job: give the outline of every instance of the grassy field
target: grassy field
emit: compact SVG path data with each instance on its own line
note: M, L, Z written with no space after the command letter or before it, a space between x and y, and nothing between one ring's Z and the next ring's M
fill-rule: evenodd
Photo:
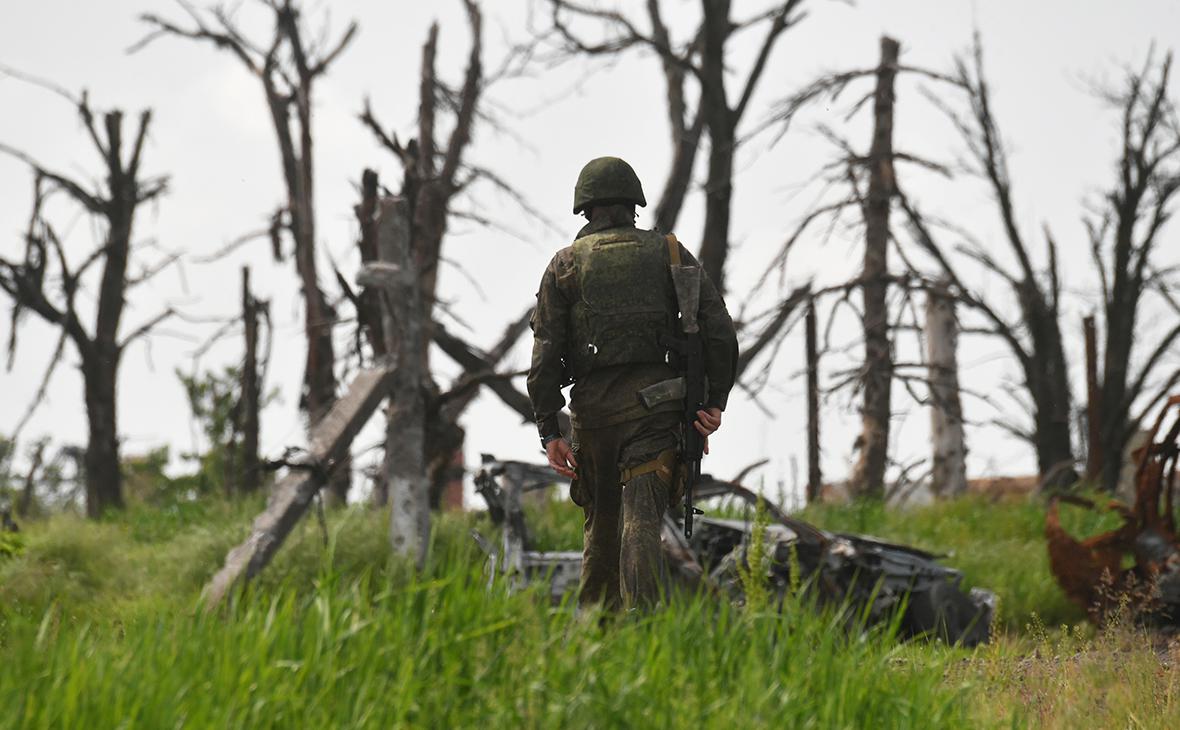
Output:
M812 727L819 728L1062 727L1180 727L1180 652L1127 626L1096 633L1061 595L1048 572L1041 532L1044 511L1035 504L962 500L904 513L873 506L812 508L803 516L828 529L864 532L950 554L945 561L962 569L970 583L990 587L1000 595L999 640L973 651L895 640L889 626L849 634L834 616L818 614L799 602L780 616L687 596L652 616L610 618L548 605L537 592L489 588L469 529L492 532L479 515L448 515L437 525L429 566L419 574L389 559L383 516L358 509L328 516L327 540L315 520L307 520L260 581L225 610L207 614L199 609L199 590L229 547L243 536L258 503L181 504L166 509L139 507L99 524L63 517L26 527L21 555L0 559L0 727L43 728L286 727ZM570 548L579 544L578 514L556 504L532 520L543 548ZM1085 534L1102 527L1093 517L1070 510L1071 527Z

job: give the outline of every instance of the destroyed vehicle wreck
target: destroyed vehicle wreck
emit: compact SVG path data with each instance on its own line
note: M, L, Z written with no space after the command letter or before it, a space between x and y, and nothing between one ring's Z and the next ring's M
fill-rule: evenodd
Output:
M995 594L979 588L964 591L961 572L939 564L933 553L864 536L829 532L787 515L773 503L763 502L769 521L765 531L769 561L766 579L772 593L781 600L794 584L808 586L820 606L847 603L857 616L865 616L870 624L888 619L898 607L903 607L900 628L903 637L934 637L957 645L972 646L987 642L995 606ZM582 561L581 552L540 552L533 549L521 499L527 493L567 482L545 466L513 461L499 461L486 454L475 478L477 491L485 498L492 523L504 526L501 544L497 547L476 532L474 536L487 555L490 575L501 573L526 582L547 581L555 604L577 589ZM692 539L684 538L678 516L671 510L663 517L662 548L670 587L699 587L735 601L743 599L738 567L743 566L753 527L752 520L698 517ZM727 498L743 504L753 516L758 496L738 483L721 481L704 474L694 491L698 503ZM797 565L800 575L792 579L790 566Z

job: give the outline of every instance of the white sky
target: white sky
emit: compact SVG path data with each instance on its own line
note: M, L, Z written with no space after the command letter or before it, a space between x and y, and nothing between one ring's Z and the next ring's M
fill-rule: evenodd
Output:
M212 265L193 262L249 230L258 229L284 197L273 136L258 83L229 55L205 45L165 37L135 56L124 53L145 31L135 16L146 11L184 18L173 2L140 0L4 2L0 11L0 63L52 80L71 90L89 89L95 107L153 108L154 120L145 162L148 172L170 175L170 193L139 219L137 237L185 254L189 262L131 293L125 332L170 304L197 318L233 315L238 309L239 266L249 262L258 294L270 298L278 334L269 381L283 396L263 414L263 448L270 455L303 438L297 403L303 360L300 305L292 263L273 264L263 241ZM1140 66L1153 42L1160 52L1179 46L1180 5L1164 0L1130 2L867 0L856 6L811 0L809 19L782 38L746 120L747 131L763 119L773 103L824 71L873 66L881 32L901 40L905 63L944 70L980 27L998 120L1010 147L1014 194L1024 235L1039 252L1041 223L1050 223L1063 251L1068 297L1064 322L1074 383L1081 378L1080 316L1092 308L1094 284L1086 255L1081 203L1107 183L1117 149L1116 118L1090 93L1093 82L1117 81L1124 65ZM627 158L643 179L649 200L657 201L670 154L662 77L654 58L635 52L608 68L572 63L494 86L488 95L510 136L479 127L470 157L504 177L561 228L560 235L526 217L505 196L483 189L469 203L518 235L456 221L443 253L480 280L481 294L450 264L442 274L441 291L477 345L490 346L505 323L528 306L545 262L580 226L568 213L573 180L584 161L607 153ZM460 79L469 36L459 0L418 3L342 0L313 6L339 30L356 18L361 35L316 88L315 136L321 277L332 291L330 258L350 277L356 269L354 205L361 168L375 166L391 188L401 179L398 165L355 119L367 95L383 122L412 133L420 47L432 19L441 22L439 72L454 83ZM870 133L864 115L845 125L842 112L861 92L854 89L834 104L819 105L773 148L763 136L742 147L735 192L728 303L734 312L817 191L804 186L833 151L813 130L818 123L833 124L864 149ZM805 474L805 422L800 339L794 336L782 350L772 384L760 398L773 417L736 393L704 469L723 476L764 457L766 490ZM148 344L135 344L125 357L120 378L120 432L129 455L170 443L174 453L192 449L194 436L185 397L173 370L191 368L191 353L212 328L174 322ZM61 98L21 82L0 77L0 141L25 150L44 164L89 180L101 169L71 108ZM964 177L951 182L909 171L907 187L929 213L956 220L1006 256L987 189ZM902 79L897 89L896 148L951 163L962 148L940 114L920 95L918 81ZM486 394L467 414L467 463L476 465L481 451L507 458L537 459L535 431ZM0 373L0 432L10 433L32 397L57 335L28 316L14 370ZM86 433L76 355L71 352L24 437L84 444ZM855 239L838 237L821 247L818 232L791 255L787 285L845 280L856 272L861 251ZM0 253L20 259L32 177L22 163L0 155ZM985 425L969 429L969 474L1031 473L1032 449ZM992 395L1009 389L1017 368L997 341L970 339L960 353L964 382ZM837 396L824 406L825 477L837 480L849 470L857 418L848 396ZM525 39L524 0L487 2L485 67L494 68L510 40ZM894 456L904 461L925 455L928 416L898 393ZM60 230L74 220L67 250L81 258L95 241L89 224L63 205L53 216ZM694 250L704 211L699 189L691 196L676 232ZM967 418L980 423L1020 413L1003 398L1004 412L967 398ZM201 366L218 369L240 357L239 340L230 339L204 357ZM665 14L681 30L695 22L697 2L669 0ZM731 71L743 75L760 31L738 43ZM975 283L1006 305L1011 299L998 282L979 277ZM530 341L525 337L507 363L518 370L527 367ZM745 17L763 5L738 0L733 17ZM0 338L8 339L7 313L0 320ZM455 373L439 352L440 372ZM619 2L641 14L643 2ZM771 303L766 291L751 312Z

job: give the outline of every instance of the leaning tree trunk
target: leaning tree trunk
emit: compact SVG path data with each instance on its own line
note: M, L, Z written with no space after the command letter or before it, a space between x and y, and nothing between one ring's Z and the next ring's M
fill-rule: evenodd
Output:
M894 184L892 135L893 131L894 83L897 70L899 43L884 36L881 40L881 56L874 99L874 133L869 155L870 180L865 208L866 237L862 281L864 309L863 320L865 352L860 456L850 480L850 491L854 496L879 498L884 496L884 478L887 462L893 368L887 307L889 220Z
M83 358L85 400L88 420L88 441L85 457L87 516L94 518L100 517L107 509L123 507L122 482L116 415L116 385L119 354L116 348L102 348L102 351Z
M931 482L932 492L938 496L951 497L963 494L967 487L965 464L966 453L957 363L958 325L953 301L946 284L927 289L926 331L931 407L931 439L933 448Z

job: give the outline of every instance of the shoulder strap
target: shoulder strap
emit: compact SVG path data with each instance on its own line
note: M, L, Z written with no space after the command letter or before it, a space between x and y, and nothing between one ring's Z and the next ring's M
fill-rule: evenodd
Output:
M666 240L671 266L677 266L681 265L679 250L679 243L674 234L669 233L665 237Z

